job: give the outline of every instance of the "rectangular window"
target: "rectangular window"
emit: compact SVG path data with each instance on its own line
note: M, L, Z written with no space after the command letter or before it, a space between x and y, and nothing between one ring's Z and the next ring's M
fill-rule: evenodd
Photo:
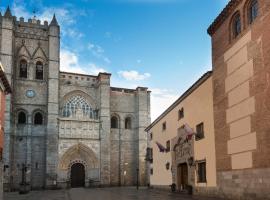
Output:
M0 148L0 161L4 160L3 159L3 148Z
M184 119L184 108L181 108L178 112L178 120L182 119L183 117Z
M204 160L203 162L199 162L198 165L198 181L196 182L201 183L206 183L206 163Z
M170 152L170 141L169 139L166 143L166 152Z
M195 137L196 140L200 140L204 138L204 123L201 123L197 125L196 128L196 139Z
M37 161L35 164L36 171L38 168L39 170L39 165Z
M166 129L166 123L165 121L162 125L162 130L165 131Z
M153 168L150 169L150 174L153 175Z
M153 149L151 148L147 148L146 157L146 161L150 161L148 162L153 163Z
M150 133L149 136L150 141L153 140L153 133Z

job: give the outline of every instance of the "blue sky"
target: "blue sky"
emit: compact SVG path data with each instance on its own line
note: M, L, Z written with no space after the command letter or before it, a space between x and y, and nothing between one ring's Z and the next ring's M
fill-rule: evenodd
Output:
M152 90L152 121L160 114L195 81L205 72L211 69L211 43L206 31L208 27L226 4L228 0L64 0L3 0L1 4L2 14L8 3L11 7L12 13L19 17L23 16L26 20L32 17L34 9L38 18L42 20L51 20L54 11L61 26L61 70L83 73L94 74L104 71L112 73L112 86L134 88L138 86L145 86Z

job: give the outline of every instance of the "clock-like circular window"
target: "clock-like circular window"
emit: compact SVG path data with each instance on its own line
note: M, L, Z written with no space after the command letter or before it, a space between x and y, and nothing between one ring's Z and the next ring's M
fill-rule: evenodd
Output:
M36 95L34 90L27 90L26 92L26 96L30 98L36 97L34 96Z

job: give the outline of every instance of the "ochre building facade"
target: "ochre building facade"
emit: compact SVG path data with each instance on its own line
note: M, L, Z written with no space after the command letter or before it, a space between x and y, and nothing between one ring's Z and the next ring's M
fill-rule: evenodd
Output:
M215 149L214 123L213 114L212 71L206 73L183 94L146 129L149 139L149 146L147 159L149 163L150 185L155 188L161 188L169 190L171 185L175 183L177 191L189 191L192 186L193 192L197 194L205 194L212 193L216 188L216 172ZM188 138L187 128L192 131L192 135Z
M97 76L60 72L60 28L54 15L50 23L46 22L42 23L34 18L25 22L23 18L16 19L8 8L5 13L0 19L0 37L1 59L8 79L14 92L12 96L7 97L6 106L4 154L4 185L6 190L17 190L23 185L35 189L46 188L124 185L135 185L137 181L137 172L140 185L146 184L146 166L145 159L147 144L147 139L144 129L150 124L150 93L147 88L141 87L134 89L113 88L110 84L111 74L101 73Z

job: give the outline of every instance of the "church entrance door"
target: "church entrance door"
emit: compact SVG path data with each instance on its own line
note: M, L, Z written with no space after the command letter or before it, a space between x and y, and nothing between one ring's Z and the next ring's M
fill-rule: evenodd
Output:
M71 170L71 187L73 188L84 187L85 185L85 168L83 164L79 163L76 163L72 165Z

